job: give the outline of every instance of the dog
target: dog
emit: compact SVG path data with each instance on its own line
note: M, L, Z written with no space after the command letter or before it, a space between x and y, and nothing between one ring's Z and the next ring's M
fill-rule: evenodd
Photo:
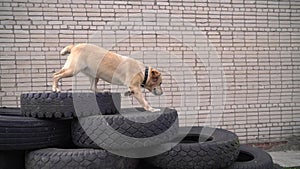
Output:
M52 88L53 92L59 92L58 83L60 79L74 76L80 72L81 72L88 76L90 81L90 89L95 92L100 92L97 88L97 82L101 79L112 84L120 85L124 85L128 87L129 91L124 94L127 96L132 95L142 106L145 110L153 112L159 111L159 109L152 108L143 96L141 89L144 88L148 90L155 95L159 96L163 94L162 86L162 76L160 72L156 69L151 67L147 67L142 63L129 57L123 56L107 50L98 46L90 44L79 44L77 45L69 45L64 48L59 54L64 55L69 54L65 63L62 69L57 72L53 74L53 83Z

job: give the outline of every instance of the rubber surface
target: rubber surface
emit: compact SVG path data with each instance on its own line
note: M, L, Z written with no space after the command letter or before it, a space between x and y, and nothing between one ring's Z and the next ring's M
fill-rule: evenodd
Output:
M24 169L25 167L24 160L25 162L25 151L0 151L0 169Z
M48 149L42 149L30 152L26 156L25 164L26 162L26 168L31 169L135 169L138 164L138 159L131 159L114 155L104 150L86 149L60 149L50 148Z
M140 162L137 168L135 169L161 169L163 168L159 168L152 165L143 160L140 160Z
M177 110L165 108L163 112L157 113L149 112L142 109L136 109L123 109L119 115L92 116L88 117L80 118L76 121L73 121L72 130L72 135L74 144L80 147L95 148L101 147L105 149L124 149L139 148L146 147L159 144L164 143L171 140L176 136L178 129L178 119Z
M51 121L44 120L28 117L23 117L16 114L11 114L8 112L16 110L11 108L10 111L5 112L3 108L0 108L0 110L5 113L0 113L0 150L29 150L38 148L42 148L52 146L63 146L70 143L70 121L53 120Z
M228 169L272 169L274 168L274 164L273 163L272 158L269 154L264 151L260 149L244 145L243 144L240 148L240 152L238 157L234 164L227 168Z
M17 116L23 116L21 112L20 108L14 107L0 107L0 115L4 115Z
M21 94L21 111L25 116L43 118L66 118L86 116L96 115L103 114L103 115L110 114L116 114L120 108L121 97L120 93L84 93L80 93L64 92L58 93L53 92L49 93L27 93Z
M277 164L274 164L274 165L273 169L284 169L284 168Z
M166 152L156 156L151 157L146 159L148 163L152 164L154 166L159 167L165 169L216 169L226 167L230 165L234 162L238 155L239 151L239 142L238 138L234 133L221 129L217 129L213 132L212 136L204 136L209 140L204 142L200 142L199 134L201 133L202 127L193 127L189 132L188 136L183 139L179 144L175 145L171 142L168 144L173 144L173 148ZM187 128L180 128L179 135L183 135L181 131L187 130Z

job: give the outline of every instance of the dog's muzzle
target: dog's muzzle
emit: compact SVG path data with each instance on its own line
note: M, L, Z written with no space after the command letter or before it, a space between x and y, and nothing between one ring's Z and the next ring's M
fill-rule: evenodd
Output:
M152 92L153 94L159 96L163 94L163 91L160 89L154 88Z

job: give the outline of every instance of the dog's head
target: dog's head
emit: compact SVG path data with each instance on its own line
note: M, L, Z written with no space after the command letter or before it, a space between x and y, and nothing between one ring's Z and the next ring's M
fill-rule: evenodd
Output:
M150 78L148 83L146 87L147 89L155 95L162 95L163 93L161 86L162 82L162 80L161 73L157 70L153 68L151 68L151 71L148 78Z

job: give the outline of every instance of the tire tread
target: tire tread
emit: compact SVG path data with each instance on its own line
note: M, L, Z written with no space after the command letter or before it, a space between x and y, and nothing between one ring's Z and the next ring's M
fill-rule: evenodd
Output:
M113 114L117 114L120 107L121 97L120 93L111 93L107 92L103 93L77 93L67 92L57 93L51 92L53 93L27 93L21 94L21 110L22 114L29 117L44 118L69 118L87 116L103 114L104 115ZM94 105L92 105L91 99L96 99L99 109L100 110L95 110ZM83 104L85 109L81 108L77 108L73 104L73 102Z

